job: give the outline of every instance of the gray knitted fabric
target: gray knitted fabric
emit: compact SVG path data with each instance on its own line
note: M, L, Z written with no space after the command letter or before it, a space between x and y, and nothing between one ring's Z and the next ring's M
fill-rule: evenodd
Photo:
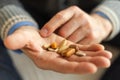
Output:
M12 5L7 5L9 6L6 6L1 9L0 10L0 17L1 21L0 22L0 27L1 25L0 30L1 38L4 39L6 37L9 30L12 26L19 22L24 21L28 21L32 22L36 25L35 21L33 21L33 20L30 16L30 15L26 13L27 12L22 9L16 6Z
M111 34L110 35L106 40L110 40L116 36L120 31L120 10L119 9L120 5L120 1L118 0L105 0L102 4L97 7L94 11L100 11L104 13L109 17L111 21L113 26L113 30Z
M36 25L37 27L37 24L31 16L22 8L20 3L16 0L0 0L0 35L1 39L3 39L7 36L8 32L11 28L11 27L20 22L25 21L29 21Z

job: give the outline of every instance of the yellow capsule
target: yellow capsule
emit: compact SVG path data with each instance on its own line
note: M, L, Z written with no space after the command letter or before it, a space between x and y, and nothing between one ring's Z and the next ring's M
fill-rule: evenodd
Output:
M58 49L58 53L60 53L68 48L68 46L63 46L59 48Z
M65 51L64 49L61 53L60 52L61 56L65 57L69 57L75 53L75 49L73 48L67 48Z
M61 41L61 42L58 47L60 49L62 47L67 45L67 41L65 40Z
M56 49L58 46L59 45L55 42L53 42L50 46L50 48Z

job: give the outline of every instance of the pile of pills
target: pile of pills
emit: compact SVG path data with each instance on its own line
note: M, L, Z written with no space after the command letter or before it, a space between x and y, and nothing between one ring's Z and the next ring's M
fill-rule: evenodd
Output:
M59 54L64 57L69 57L74 54L78 56L82 56L80 57L85 56L87 55L78 49L80 48L76 45L72 45L72 44L68 46L67 44L67 40L65 40L61 41L61 43L59 45L55 42L51 43L52 44L47 44L43 45L43 47L45 50L55 52Z

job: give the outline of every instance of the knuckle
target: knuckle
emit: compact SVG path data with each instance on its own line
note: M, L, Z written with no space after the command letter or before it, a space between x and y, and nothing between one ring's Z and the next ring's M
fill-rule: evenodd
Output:
M96 38L95 34L91 33L89 37L91 40L97 39Z
M66 32L63 30L59 30L58 33L60 36L65 37L66 37Z
M53 27L49 24L45 24L45 28L49 31L50 31L54 28L50 28Z
M51 26L49 24L45 24L45 28L49 28Z
M86 24L88 27L89 29L92 25L90 20L86 20Z
M65 20L65 17L62 11L56 14L56 18L59 19Z
M70 9L75 10L79 10L81 9L77 6L75 5L70 7L72 8Z

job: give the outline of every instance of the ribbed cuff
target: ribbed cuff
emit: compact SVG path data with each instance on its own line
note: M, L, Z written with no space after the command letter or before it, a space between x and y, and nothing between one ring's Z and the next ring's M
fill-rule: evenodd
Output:
M32 23L27 21L22 21L24 22L20 22L12 26L11 29L10 28L7 35L9 35L13 33L14 31L22 26L24 26L28 27L26 26L31 27L36 27L36 25Z
M101 5L99 6L98 7L94 9L92 13L97 12L101 12L106 15L111 22L112 24L113 29L111 33L106 39L105 41L113 39L119 32L120 30L120 26L119 28L120 24L117 14L112 10L110 8L103 5Z
M97 11L93 13L97 14L102 17L110 21L111 23L111 21L108 16L104 13L99 11Z
M14 5L10 5L6 6L1 9L0 10L0 34L2 39L4 39L8 34L8 33L12 27L18 23L27 21L28 22L32 23L32 24L36 25L35 28L36 26L37 28L37 24L32 18L26 11L23 11L25 10L21 8Z

